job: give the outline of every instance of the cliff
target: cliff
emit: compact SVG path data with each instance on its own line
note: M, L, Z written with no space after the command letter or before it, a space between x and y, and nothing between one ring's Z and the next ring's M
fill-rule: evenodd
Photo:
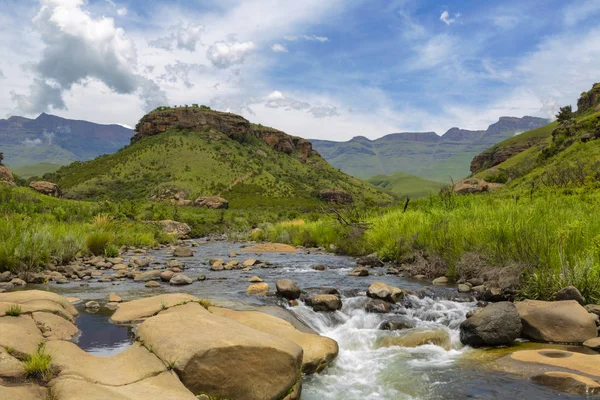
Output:
M298 151L305 158L310 157L313 153L312 145L308 140L290 135L276 129L253 124L241 116L230 113L215 111L205 107L182 107L172 108L162 107L142 117L136 127L136 133L131 139L132 144L145 137L157 135L173 128L195 130L200 131L213 128L233 139L243 141L249 137L259 138L277 151L288 154Z

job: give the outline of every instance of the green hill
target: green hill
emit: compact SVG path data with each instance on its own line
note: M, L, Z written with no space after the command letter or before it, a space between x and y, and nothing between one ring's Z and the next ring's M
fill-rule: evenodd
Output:
M400 197L413 199L415 198L427 196L431 193L436 194L439 192L440 188L444 186L442 183L428 180L416 176L401 172L397 172L390 175L378 175L370 178L366 181L374 185L388 190Z
M491 181L508 182L510 187L530 187L569 188L595 185L600 178L600 140L600 107L598 103L600 96L600 84L596 84L589 92L584 92L578 103L578 109L571 117L522 134L516 137L503 141L475 157L470 165L474 176Z
M205 107L166 108L162 107L143 117L136 128L137 133L132 139L132 144L114 154L101 156L88 162L76 162L59 170L46 178L58 183L67 197L79 199L148 199L152 196L160 196L164 193L185 192L185 198L193 200L199 196L220 196L229 200L231 208L247 206L278 206L289 207L323 203L319 198L321 190L342 190L352 195L356 202L388 203L394 199L391 195L355 178L345 174L330 165L313 150L310 142L274 129L252 124L240 116L213 111Z
M373 140L363 137L356 137L347 142L339 142L320 140L312 140L314 147L327 161L344 172L364 179L377 175L387 175L400 171L431 180L447 183L450 179L459 180L469 174L469 163L473 157L497 143L526 131L546 125L549 121L545 119L526 116L522 118L508 117L501 117L498 122L491 125L485 130L469 130L452 128L441 136L433 132L414 132L395 133Z
M36 176L41 177L45 174L54 172L59 169L62 165L50 163L38 163L36 164L27 165L19 167L13 168L12 169L13 172L20 177L25 179Z

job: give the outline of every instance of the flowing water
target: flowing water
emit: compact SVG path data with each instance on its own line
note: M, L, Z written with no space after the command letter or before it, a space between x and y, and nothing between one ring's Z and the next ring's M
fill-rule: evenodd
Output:
M243 253L243 244L227 242L200 242L195 257L180 259L186 266L184 273L193 278L203 273L208 278L188 286L173 287L163 284L158 289L146 289L142 283L135 283L129 280L110 283L74 282L62 286L52 285L49 289L64 295L105 302L109 293L115 292L125 300L171 292L186 292L212 301L218 305L239 309L250 309L266 305L281 305L276 297L247 296L245 292L250 276L258 275L273 288L278 279L287 278L297 282L302 289L330 287L339 289L343 298L343 309L333 313L317 313L303 304L289 308L290 312L315 331L336 340L340 348L339 356L331 367L320 373L305 378L302 398L307 400L424 399L577 399L587 397L566 395L532 383L527 379L488 367L487 362L471 356L480 351L463 347L459 339L459 326L468 311L477 305L467 296L458 296L455 289L426 289L423 282L387 275L384 268L371 269L369 277L353 277L347 276L357 262L352 258L323 254L303 252L292 254L265 253L261 254ZM109 324L111 312L104 308L96 314L89 314L82 309L77 322L81 330L77 343L84 349L96 355L105 356L116 354L129 346L134 336L130 329ZM382 338L401 335L397 332L381 330L380 325L386 320L399 320L414 327L412 331L435 331L448 339L440 346L429 344L416 347L381 347ZM382 281L391 285L420 292L420 296L408 296L404 302L394 306L391 314L366 313L364 306L368 300L363 293L373 281ZM220 257L226 260L230 251L238 252L236 259L257 258L272 264L271 268L256 268L251 271L210 271L206 261L210 258ZM163 264L171 258L169 249L151 251L146 255L154 258L154 264ZM315 271L311 267L318 264L327 265L326 271Z

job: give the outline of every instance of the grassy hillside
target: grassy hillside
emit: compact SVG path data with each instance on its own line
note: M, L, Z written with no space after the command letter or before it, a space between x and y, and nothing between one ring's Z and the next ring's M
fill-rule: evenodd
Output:
M437 194L443 185L442 183L428 180L412 175L401 172L397 172L390 175L379 175L369 178L367 181L372 184L390 191L399 197L403 198L407 197L411 199L427 196L431 194Z
M173 128L165 132L144 138L112 155L101 156L89 162L77 162L62 168L47 178L57 182L68 197L80 199L109 199L114 200L145 199L165 189L183 190L189 200L201 196L219 195L229 200L232 208L252 206L301 207L323 203L316 197L321 189L342 189L353 195L356 200L379 203L388 203L393 200L391 196L366 183L340 172L316 154L304 160L297 152L289 155L275 150L264 142L254 137L247 136L238 141L212 129L200 131Z
M36 164L27 165L19 167L12 168L12 172L22 178L27 179L34 176L41 177L45 174L54 172L63 166L59 164L47 163L38 163Z

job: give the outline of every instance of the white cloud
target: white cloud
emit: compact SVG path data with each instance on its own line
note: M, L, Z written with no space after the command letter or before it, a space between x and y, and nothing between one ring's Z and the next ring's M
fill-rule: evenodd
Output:
M94 18L81 7L85 5L85 0L41 0L41 7L34 20L34 24L41 34L42 40L45 46L41 60L33 64L32 69L37 76L31 85L29 95L19 94L15 92L11 93L13 100L23 112L30 114L44 111L51 107L58 109L66 109L62 93L69 90L76 84L84 84L89 79L99 80L114 92L122 94L134 93L138 90L145 105L167 102L165 94L152 82L136 73L137 57L134 43L126 37L123 29L115 27L113 18Z
M443 11L440 17L440 21L444 22L446 25L450 25L455 22L456 22L459 17L460 19L461 14L460 13L456 13L455 12L454 17L451 17L448 11Z
M191 74L202 74L207 73L209 68L204 65L195 63L191 64L185 63L178 60L173 64L169 64L165 65L165 74L161 75L159 79L174 83L179 81L183 82L186 88L190 89L194 87L190 77Z
M600 13L600 0L582 0L568 5L565 9L564 14L564 21L566 25L570 26L575 25L579 22L595 16Z
M280 52L287 53L288 51L286 47L278 43L271 45L271 50L274 52Z
M122 7L118 9L117 8L117 13L119 16L123 16L127 15L128 11L127 8L123 7Z
M185 24L181 23L181 24L169 27L170 34L156 39L149 42L150 47L158 48L169 51L173 50L175 48L195 52L197 44L201 44L201 37L205 29L204 25L191 23Z
M255 44L251 41L246 42L228 41L218 41L208 48L207 52L207 56L210 61L216 68L225 69L235 65L243 64L245 60L255 48Z
M4 79L5 77L5 76L2 70L0 70L0 79Z
M417 57L410 64L411 69L423 69L435 67L451 59L456 54L456 44L454 38L446 34L439 34L431 37L425 42L414 47Z
M301 40L312 41L325 42L329 41L328 37L313 35L315 34L311 35L292 35L284 36L285 41L296 41Z
M34 147L39 146L43 144L42 139L38 138L34 139L25 139L22 144L28 147Z

